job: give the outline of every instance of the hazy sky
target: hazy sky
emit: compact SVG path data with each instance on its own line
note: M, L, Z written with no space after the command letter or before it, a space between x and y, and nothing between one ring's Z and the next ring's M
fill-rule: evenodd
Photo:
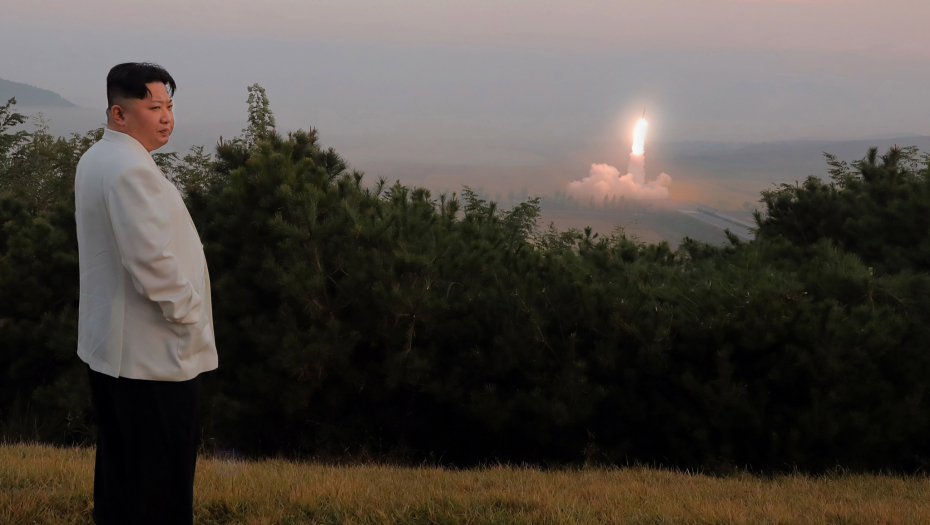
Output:
M0 0L0 77L49 89L82 106L105 108L104 79L109 67L123 61L152 61L164 65L177 80L178 127L243 126L247 86L257 81L267 89L281 129L318 126L326 142L362 161L374 159L435 162L544 163L594 144L618 140L626 148L635 118L648 106L651 141L758 141L886 136L902 133L930 134L930 40L926 28L930 7L928 0L739 0L560 1L544 0L432 1L343 0L321 1L275 0L164 0L157 2L45 0L40 2Z

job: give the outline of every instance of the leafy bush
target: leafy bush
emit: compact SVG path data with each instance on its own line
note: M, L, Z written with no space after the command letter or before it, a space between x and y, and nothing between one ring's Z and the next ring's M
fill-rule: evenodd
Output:
M249 126L242 137L218 143L215 160L196 150L185 158L159 156L165 173L182 188L204 244L211 276L220 368L209 376L204 394L206 436L220 446L234 446L250 454L343 454L349 450L463 464L492 460L547 462L648 462L684 466L748 465L756 468L822 470L838 464L857 469L922 468L930 430L924 396L930 363L922 344L928 337L930 279L904 242L887 236L869 240L886 246L877 251L854 244L842 206L806 205L821 198L851 207L857 192L879 202L870 180L888 181L884 176L766 193L758 240L715 247L686 239L675 252L666 243L642 246L619 233L602 239L589 231L538 231L539 201L531 200L504 211L466 187L460 198L378 181L371 187L333 150L320 147L316 130L277 134L263 90L251 86ZM72 201L42 211L8 195L0 204L4 226L0 240L0 365L7 373L0 400L8 435L26 406L51 422L40 438L62 442L78 439L61 414L68 410L81 423L87 399L73 348L77 291ZM909 214L902 192L892 194L883 205ZM879 168L899 174L888 160ZM879 205L861 208L882 215Z
M876 148L871 148L865 158L850 165L826 153L831 178L829 182L811 176L802 184L783 184L778 189L762 191L766 212L765 219L756 211L760 235L766 237L782 236L800 246L809 246L827 238L843 249L859 256L878 273L894 273L906 270L924 272L930 269L930 154L920 155L916 148L893 148L879 158Z
M27 437L56 442L79 440L87 433L86 415L89 391L84 370L75 363L77 336L77 310L79 293L77 244L73 191L74 170L81 154L100 137L102 130L55 140L42 127L32 134L25 131L7 132L13 127L26 122L26 118L11 109L16 100L12 99L0 109L0 214L0 366L3 376L0 386L0 419L5 437Z

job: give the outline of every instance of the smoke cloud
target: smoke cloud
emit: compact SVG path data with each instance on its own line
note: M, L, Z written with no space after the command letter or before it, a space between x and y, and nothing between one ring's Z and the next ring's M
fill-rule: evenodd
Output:
M640 119L636 126L634 133L634 140L627 173L621 176L618 168L605 164L592 164L588 177L569 183L567 189L568 193L581 200L587 200L593 197L597 202L604 198L623 197L638 199L666 199L669 195L668 188L671 184L672 178L664 172L659 175L657 179L646 183L645 178L644 155L644 144L647 125L645 119Z
M635 199L666 199L669 195L668 189L672 181L671 177L665 173L661 173L657 179L647 183L637 182L633 172L621 176L618 168L605 164L592 164L589 175L580 181L574 181L568 185L568 192L579 199L586 200L592 197L598 202L605 197L609 198L622 196Z

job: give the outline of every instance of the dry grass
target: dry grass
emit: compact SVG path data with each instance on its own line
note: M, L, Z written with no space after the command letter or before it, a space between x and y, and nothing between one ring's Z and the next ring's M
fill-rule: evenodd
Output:
M283 461L239 462L204 458L199 462L195 490L195 521L200 524L238 523L245 524L467 524L581 524L604 523L627 524L803 524L930 523L930 479L858 475L817 478L796 475L767 480L747 475L722 478L639 468L551 471L502 467L455 471L433 468L405 468L378 466L339 467ZM66 524L91 523L94 449L60 449L35 445L4 445L0 447L0 524Z

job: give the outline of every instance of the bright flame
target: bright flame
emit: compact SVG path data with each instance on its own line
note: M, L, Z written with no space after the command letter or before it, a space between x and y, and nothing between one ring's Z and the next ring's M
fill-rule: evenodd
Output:
M648 127L647 121L643 118L640 118L637 123L634 130L634 139L632 149L632 153L636 155L643 155L644 151L644 145L647 127Z
M594 207L601 201L605 207L616 205L618 198L646 199L668 199L672 179L667 173L660 173L658 177L647 182L645 178L645 166L644 145L648 124L644 117L635 124L633 145L626 174L622 175L618 168L605 164L592 164L588 176L567 184L567 193L581 200L591 202Z

